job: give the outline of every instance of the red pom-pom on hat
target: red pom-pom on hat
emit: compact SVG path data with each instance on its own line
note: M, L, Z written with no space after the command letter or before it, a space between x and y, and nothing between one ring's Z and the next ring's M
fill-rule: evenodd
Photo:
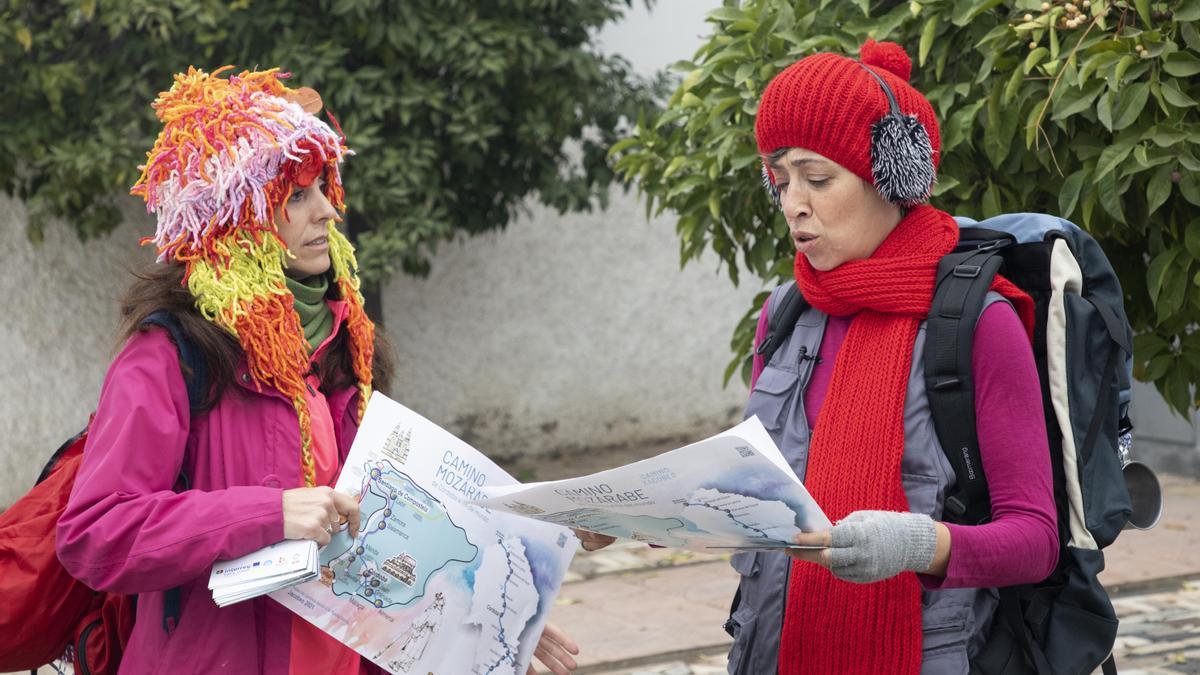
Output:
M891 42L877 42L869 38L862 46L860 50L860 60L868 66L881 68L886 70L906 81L910 80L912 65L911 60L901 45Z

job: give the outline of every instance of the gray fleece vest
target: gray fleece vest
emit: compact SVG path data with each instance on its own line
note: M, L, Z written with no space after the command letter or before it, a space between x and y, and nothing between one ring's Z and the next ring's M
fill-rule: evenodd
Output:
M747 403L745 416L757 415L801 481L805 476L811 434L804 409L804 395L825 330L828 316L812 307L801 314L791 335L780 346L759 377ZM734 555L730 563L740 575L740 602L731 616L735 637L729 656L728 671L731 675L762 675L776 672L791 564L789 557L777 552L744 552ZM969 661L983 645L997 604L996 589L922 590L923 658L922 675L959 675L969 672ZM956 478L937 438L926 394L923 366L925 325L922 321L915 343L904 413L905 445L902 457L902 482L911 510L941 520L944 499ZM768 311L775 313L786 286L774 290L769 300ZM1004 299L996 293L989 293L984 306Z

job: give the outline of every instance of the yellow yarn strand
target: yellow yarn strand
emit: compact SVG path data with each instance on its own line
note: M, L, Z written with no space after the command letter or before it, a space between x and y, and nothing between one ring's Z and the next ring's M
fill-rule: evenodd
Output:
M331 261L335 281L342 291L343 299L348 302L350 309L346 329L350 334L350 343L360 399L358 409L358 417L361 422L373 388L373 381L371 368L374 350L374 326L365 313L360 281L357 275L357 263L352 244L337 228L335 222L330 220L327 227Z
M285 283L284 264L287 252L274 236L263 236L261 242L256 242L251 234L236 230L231 236L214 244L214 248L226 262L223 269L215 267L200 259L192 264L188 282L189 291L196 299L196 306L201 315L239 337L235 326L238 318L245 313L244 305L271 294L290 295Z
M187 284L203 317L228 331L238 339L246 356L250 374L257 387L269 383L291 400L299 420L301 468L305 485L311 487L316 485L315 462L312 453L311 418L305 394L304 376L308 369L308 350L294 305L294 298L284 283L283 262L287 252L274 235L266 235L256 242L254 234L236 230L231 236L216 244L226 264L219 270L202 259L193 262Z

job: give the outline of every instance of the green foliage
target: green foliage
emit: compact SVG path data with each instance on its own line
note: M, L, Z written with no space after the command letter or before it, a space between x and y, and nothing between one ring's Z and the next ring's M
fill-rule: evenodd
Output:
M759 95L775 73L814 50L855 54L866 37L900 42L914 59L913 85L927 94L942 122L942 163L933 203L951 213L980 218L1014 210L1056 213L1082 224L1104 247L1121 277L1131 321L1137 333L1136 376L1155 383L1172 407L1181 413L1194 406L1193 388L1200 379L1200 145L1200 0L1055 2L1024 0L805 1L733 0L708 15L715 32L691 59L674 66L685 75L665 110L653 118L643 117L632 135L613 147L618 174L637 180L650 212L675 211L684 264L711 247L736 283L742 268L768 283L790 278L792 253L783 218L762 194L753 125ZM735 330L727 379L739 369L748 377L753 329L762 295Z
M0 184L29 205L31 237L39 237L47 217L64 217L85 237L107 232L121 219L117 206L138 175L137 167L158 131L149 103L172 83L171 75L193 64L210 71L227 63L243 68L279 66L294 74L293 83L315 87L342 125L356 154L345 170L351 234L356 235L364 277L378 282L399 267L423 274L436 243L460 232L475 233L504 226L529 193L561 211L585 209L604 200L613 177L605 156L624 118L633 119L647 94L623 60L599 55L592 44L596 29L620 16L633 0L322 0L304 4L277 0L66 0L43 2L0 0L0 64L5 74L0 95Z

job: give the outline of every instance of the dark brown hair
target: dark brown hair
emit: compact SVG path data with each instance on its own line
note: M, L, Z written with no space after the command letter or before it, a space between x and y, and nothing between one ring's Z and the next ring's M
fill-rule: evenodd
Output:
M165 311L173 315L190 341L202 355L208 369L210 394L198 408L201 413L212 408L233 381L236 366L243 357L243 351L236 338L222 328L203 318L195 308L195 300L183 282L186 268L180 264L152 264L148 269L133 273L135 278L121 299L118 350L136 333L145 330L145 319L155 312ZM324 352L316 368L323 392L327 393L356 384L346 330L340 330ZM390 342L377 325L372 366L373 389L386 393L389 389L394 366ZM336 284L330 284L330 298L338 292Z

